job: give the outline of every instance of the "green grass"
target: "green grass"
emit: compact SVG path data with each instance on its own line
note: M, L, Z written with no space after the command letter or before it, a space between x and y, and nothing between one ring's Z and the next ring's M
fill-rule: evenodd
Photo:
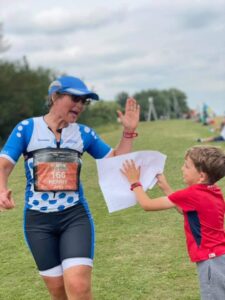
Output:
M195 264L189 262L186 250L182 216L173 210L158 212L144 212L138 205L109 215L97 182L95 161L85 153L82 174L82 178L89 204L95 221L96 231L96 249L93 273L93 288L95 299L100 300L194 300L200 299ZM0 300L44 300L49 298L44 285L36 270L35 265L23 238L23 192L25 182L23 172L23 163L22 158L17 165L10 179L10 186L13 191L17 206L14 210L6 212L0 214ZM184 153L187 148L195 144L194 139L198 137L211 135L207 128L190 120L172 120L141 123L138 130L140 136L135 140L134 151L143 150L157 150L167 154L166 170L165 172L171 185L176 189L183 187L180 169L182 165ZM101 137L114 147L117 143L121 135L121 128L117 126L106 130L100 129ZM150 193L153 197L162 195L158 188L154 188ZM224 190L225 184L223 179L219 184ZM218 143L221 147L225 147L224 143Z

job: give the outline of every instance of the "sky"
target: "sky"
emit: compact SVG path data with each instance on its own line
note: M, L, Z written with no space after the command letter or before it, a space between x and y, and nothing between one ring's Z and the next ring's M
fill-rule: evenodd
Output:
M117 94L123 91L130 95L143 90L176 88L184 92L187 96L188 105L194 109L200 109L205 102L214 112L220 115L225 114L225 0L120 0L109 1L101 0L19 0L13 6L11 0L0 0L0 21L3 25L4 41L11 45L8 51L0 54L0 58L11 61L19 61L26 55L29 65L33 68L42 67L51 69L58 74L64 73L82 78L89 87L93 89L105 100L114 100Z

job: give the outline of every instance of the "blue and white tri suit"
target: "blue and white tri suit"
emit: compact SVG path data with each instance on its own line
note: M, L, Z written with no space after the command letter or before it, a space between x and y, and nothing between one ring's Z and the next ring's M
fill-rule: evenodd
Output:
M33 156L28 154L36 150L50 148L65 148L75 150L82 154L87 152L96 159L104 158L113 149L101 140L94 130L87 126L76 123L69 124L68 127L62 129L60 143L57 143L55 136L46 123L43 117L35 117L21 122L16 126L9 137L0 154L0 157L4 157L15 165L22 153L25 159L24 164L26 176L24 231L26 239L41 274L48 276L56 276L61 275L64 269L71 266L83 264L92 266L94 253L94 224L83 191L81 182L77 191L60 191L56 192L48 191L36 191L34 188L34 174Z

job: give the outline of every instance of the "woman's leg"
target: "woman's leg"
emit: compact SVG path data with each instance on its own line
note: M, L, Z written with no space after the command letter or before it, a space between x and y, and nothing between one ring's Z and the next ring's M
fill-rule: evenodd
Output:
M57 229L58 223L57 218L58 214L52 213L47 214L34 211L27 211L25 217L25 235L27 243L31 251L36 263L39 270L39 273L42 277L46 285L51 296L51 300L67 300L64 286L63 275L63 270L61 264L61 260L59 250L59 239L58 234L53 231Z
M91 285L91 281L92 267L83 265L79 265L81 266L77 266L71 267L69 268L64 271L64 283L68 300L91 300L92 298Z
M68 298L67 298L64 286L64 283L63 276L55 277L42 276L43 279L46 285L51 296L51 300L68 300Z
M92 218L82 205L77 206L61 212L46 214L43 219L42 213L32 211L26 214L25 233L28 244L38 267L39 271L45 282L53 300L64 300L82 299L89 300L92 298L91 293L91 275L94 251L94 227Z
M60 253L62 261L62 265L65 288L68 300L92 300L91 289L91 279L94 251L94 227L92 218L82 204L76 207L76 214L72 208L67 216L67 221L62 229L62 232L60 236Z

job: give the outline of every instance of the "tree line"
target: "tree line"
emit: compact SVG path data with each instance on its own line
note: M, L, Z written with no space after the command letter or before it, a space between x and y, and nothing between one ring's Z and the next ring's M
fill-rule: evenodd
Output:
M0 143L4 142L15 125L20 121L29 117L42 115L47 112L47 92L50 82L60 75L51 70L40 67L36 69L30 67L26 57L22 57L21 61L13 62L4 61L0 59L0 105L1 109L0 116ZM153 99L154 105L158 118L178 118L189 111L185 93L177 89L173 88L166 90L161 90L151 89L139 92L132 95L141 106L141 121L146 121L149 108L149 98ZM117 109L124 110L125 103L128 96L128 92L120 92L116 97L114 101L108 101L109 99L97 102L94 101L84 112L78 121L93 127L117 122ZM9 46L4 44L0 25L0 52L6 51Z
M0 141L4 141L7 137L9 133L16 124L23 119L44 114L47 112L47 92L50 82L59 75L55 73L51 70L40 67L36 69L31 69L25 57L21 62L12 62L0 61L0 104L1 108L0 119ZM189 111L186 100L186 94L177 89L162 90L150 89L132 95L141 106L141 121L147 120L149 105L149 98L153 98L154 107L157 114L158 118L179 118ZM126 100L129 95L125 92L121 92L116 97L114 101L106 101L106 99L98 102L93 102L85 111L81 116L79 122L84 123L90 126L95 126L104 125L117 122L117 109L124 110Z

